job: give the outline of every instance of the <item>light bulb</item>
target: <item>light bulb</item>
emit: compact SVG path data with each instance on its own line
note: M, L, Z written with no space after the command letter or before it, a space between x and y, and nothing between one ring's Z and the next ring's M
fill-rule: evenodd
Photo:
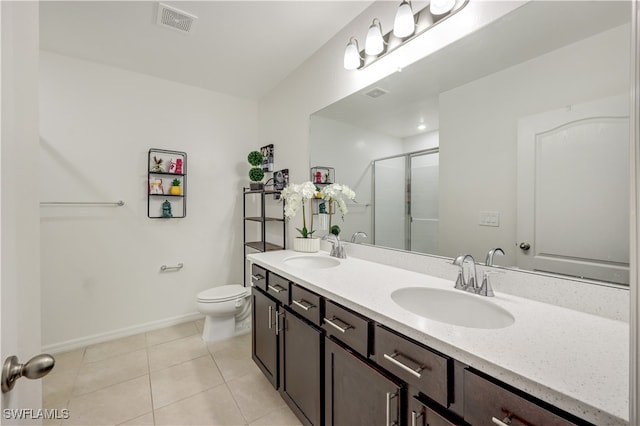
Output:
M384 43L380 21L376 18L375 18L368 31L365 42L365 53L368 55L374 56L378 55L384 51Z
M415 24L413 12L410 4L405 0L403 0L398 9L395 16L393 31L394 36L400 38L404 38L409 36L413 34L415 30Z
M430 11L432 15L443 15L451 11L455 7L456 0L431 0L430 5Z
M348 70L353 70L358 69L361 65L361 59L358 46L356 39L352 37L347 45L345 49L344 58L344 68Z

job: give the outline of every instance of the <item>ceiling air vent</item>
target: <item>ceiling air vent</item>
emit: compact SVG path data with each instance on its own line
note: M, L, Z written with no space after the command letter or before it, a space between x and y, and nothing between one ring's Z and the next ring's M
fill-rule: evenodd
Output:
M378 87L377 87L365 93L368 96L373 98L377 98L386 94L389 93L388 91L382 88Z
M161 26L175 30L184 33L189 33L193 31L197 17L197 16L188 13L162 3L159 3L157 18L157 24Z

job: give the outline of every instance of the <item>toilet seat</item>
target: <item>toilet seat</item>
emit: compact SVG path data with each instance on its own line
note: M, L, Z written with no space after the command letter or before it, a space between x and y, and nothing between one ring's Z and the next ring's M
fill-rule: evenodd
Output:
M249 289L241 285L222 285L224 286L215 287L205 290L197 294L197 301L203 303L215 303L229 301L244 297L249 294Z

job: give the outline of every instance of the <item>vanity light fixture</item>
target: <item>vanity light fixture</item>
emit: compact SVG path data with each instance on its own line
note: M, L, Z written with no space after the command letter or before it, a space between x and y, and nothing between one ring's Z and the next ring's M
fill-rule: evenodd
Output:
M372 63L431 28L460 10L467 4L470 0L431 0L429 4L414 14L410 0L402 0L396 12L393 29L387 34L383 34L380 20L375 17L366 34L364 51L359 51L357 40L352 36L346 46L344 57L344 68L348 70L362 69Z
M403 0L398 9L395 16L394 23L393 32L394 36L400 38L404 38L412 35L415 31L415 20L412 8L411 3L406 0Z
M381 24L378 18L374 18L372 23L368 31L365 41L365 53L368 55L375 56L383 53L384 49L385 42L383 38Z
M344 55L344 68L348 70L354 70L359 68L362 64L363 59L360 53L358 46L357 40L353 37L351 37L346 47Z

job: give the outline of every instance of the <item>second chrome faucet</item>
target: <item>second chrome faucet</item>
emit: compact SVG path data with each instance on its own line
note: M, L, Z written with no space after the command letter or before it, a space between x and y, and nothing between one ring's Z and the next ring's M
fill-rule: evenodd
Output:
M495 296L490 281L490 272L485 270L483 277L482 284L478 286L477 279L476 265L474 258L469 254L463 254L454 259L453 264L460 267L454 288L484 296L491 297ZM464 265L470 260L471 268L469 270L468 274L465 274L465 269ZM501 249L492 249L490 252L492 258L494 253L499 250L500 252L504 253ZM488 262L486 266L491 266Z

